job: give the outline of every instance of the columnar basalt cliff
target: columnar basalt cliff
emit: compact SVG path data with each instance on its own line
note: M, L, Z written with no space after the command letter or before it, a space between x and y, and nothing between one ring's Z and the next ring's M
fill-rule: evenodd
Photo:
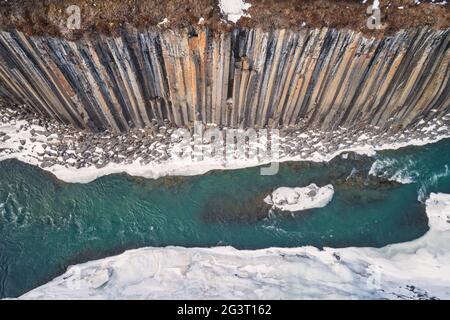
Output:
M27 105L35 111L81 128L127 130L131 127L142 127L167 121L176 126L191 126L195 120L230 127L277 127L294 126L330 130L340 127L363 127L368 124L383 128L408 126L428 117L447 114L450 109L449 63L450 59L450 28L441 30L428 27L418 27L381 36L368 35L356 30L328 28L278 29L236 27L230 30L220 30L198 25L174 29L149 27L143 30L127 25L116 35L96 35L73 40L51 35L28 35L18 30L1 31L0 36L0 96L11 103Z

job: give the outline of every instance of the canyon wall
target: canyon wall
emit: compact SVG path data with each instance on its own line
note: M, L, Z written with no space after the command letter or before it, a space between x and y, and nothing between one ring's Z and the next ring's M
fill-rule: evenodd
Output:
M177 126L190 126L195 120L231 127L276 127L295 126L331 130L340 126L349 127L374 125L382 128L411 125L422 119L450 113L449 50L450 29L440 31L429 28L417 28L383 37L367 37L356 31L331 29L271 30L237 28L231 32L215 32L199 27L175 31L152 28L145 32L126 27L119 36L107 36L87 37L74 41L48 36L27 36L18 31L0 32L0 96L10 103L27 105L35 111L81 128L106 129L125 131L131 127L142 127L167 120Z

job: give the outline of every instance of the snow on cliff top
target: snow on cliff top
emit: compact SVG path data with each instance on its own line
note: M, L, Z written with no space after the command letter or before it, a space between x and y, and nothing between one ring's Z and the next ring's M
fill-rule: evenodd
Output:
M305 187L296 188L282 187L277 188L274 192L263 200L266 202L283 211L289 211L293 212L324 207L332 200L334 192L334 187L330 184L320 188L316 184L311 184Z
M246 1L240 0L220 0L219 5L220 8L222 13L227 16L227 20L231 21L235 23L243 16L248 17L250 17L250 15L244 13L244 10L248 10L251 6L252 5L244 2Z

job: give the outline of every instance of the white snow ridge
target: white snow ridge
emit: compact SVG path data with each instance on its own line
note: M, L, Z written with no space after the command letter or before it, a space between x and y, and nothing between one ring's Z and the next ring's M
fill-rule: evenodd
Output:
M334 187L330 184L320 188L316 184L311 184L306 187L300 188L295 188L281 187L277 189L270 195L264 199L265 202L272 205L276 208L286 211L295 212L315 208L320 208L324 207L332 200L334 193Z
M242 251L229 247L203 248L188 248L174 247L131 250L119 255L70 267L65 274L22 296L21 299L287 299L385 299L450 298L450 194L432 194L426 203L430 230L419 239L405 243L389 245L382 248L348 248L338 249L326 248L322 250L312 247L286 248L271 248L260 250Z
M252 5L244 2L246 1L240 0L220 0L219 2L219 6L222 13L227 16L227 20L231 21L235 23L243 16L248 17L250 17L250 15L244 13L244 10L248 10L251 6Z

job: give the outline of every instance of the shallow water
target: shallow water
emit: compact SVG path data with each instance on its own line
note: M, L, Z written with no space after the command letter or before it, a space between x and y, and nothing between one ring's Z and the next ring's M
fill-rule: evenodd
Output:
M189 247L227 245L248 249L311 245L319 247L373 246L380 247L391 243L408 241L423 235L428 229L424 205L417 198L424 199L431 191L450 192L450 178L447 170L450 165L450 139L432 145L381 152L373 158L351 154L346 161L340 157L326 164L308 163L283 163L278 174L274 176L260 176L258 168L216 172L194 177L173 177L150 180L122 175L106 176L88 184L64 184L40 169L14 160L0 162L0 297L14 297L48 281L65 270L68 265L116 254L130 248L173 245ZM268 214L269 208L264 205L263 198L278 186L304 186L313 182L321 186L332 182L335 188L334 198L327 207L293 214L279 213ZM412 183L402 184L388 181L392 177ZM383 177L378 180L369 175L369 171Z

